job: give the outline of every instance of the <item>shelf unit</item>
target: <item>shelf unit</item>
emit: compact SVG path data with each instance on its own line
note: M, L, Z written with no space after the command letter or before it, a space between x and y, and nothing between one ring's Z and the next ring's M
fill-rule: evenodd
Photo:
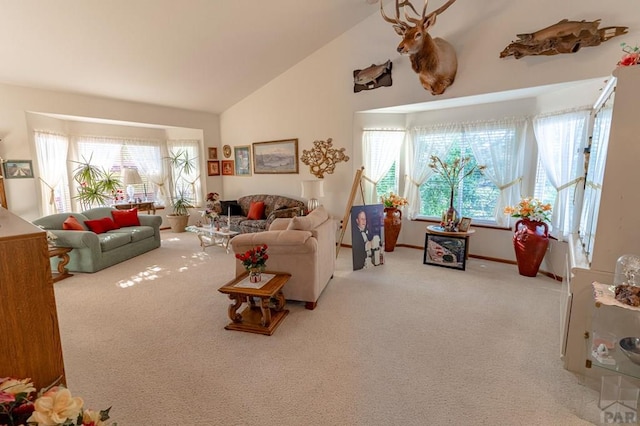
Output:
M640 168L637 163L640 156L640 145L637 141L638 117L638 106L640 98L640 67L618 67L613 74L615 78L615 99L613 105L611 124L602 179L601 192L596 214L597 222L593 229L597 229L597 236L592 234L591 253L588 255L578 234L569 239L569 248L566 261L566 274L563 292L562 323L562 341L561 352L565 368L576 373L583 373L585 368L585 337L589 331L588 327L593 299L591 284L595 281L606 283L614 283L614 273L617 259L624 254L640 254L640 227L634 226L635 214L640 208L640 194L637 183L640 179Z

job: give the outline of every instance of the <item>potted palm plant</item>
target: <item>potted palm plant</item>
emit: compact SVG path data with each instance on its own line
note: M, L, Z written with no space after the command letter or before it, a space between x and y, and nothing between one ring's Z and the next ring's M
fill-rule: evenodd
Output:
M117 174L114 172L99 168L91 163L92 155L88 160L84 157L79 161L72 161L78 165L73 172L73 179L78 183L77 194L74 198L78 200L83 211L95 206L107 206L111 200L116 198L121 191L122 183Z
M166 215L173 232L184 232L189 220L189 209L194 207L188 190L182 178L195 171L195 161L197 157L190 157L186 150L180 150L176 152L171 151L169 157L166 158L173 173L173 184L174 192L171 198L172 213Z

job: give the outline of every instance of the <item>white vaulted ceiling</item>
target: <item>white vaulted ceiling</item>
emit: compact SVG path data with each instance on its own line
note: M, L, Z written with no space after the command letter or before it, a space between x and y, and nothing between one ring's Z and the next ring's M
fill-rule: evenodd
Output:
M219 113L236 103L321 47L377 11L377 6L362 0L28 0L0 0L0 83L86 94Z

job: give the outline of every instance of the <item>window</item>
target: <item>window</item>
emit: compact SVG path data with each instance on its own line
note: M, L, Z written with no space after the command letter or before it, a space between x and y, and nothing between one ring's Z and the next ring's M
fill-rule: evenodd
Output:
M468 176L460 183L455 192L454 207L460 215L471 217L475 220L495 221L494 215L499 194L499 189L480 172L477 168L472 174ZM420 215L439 218L449 207L450 197L450 187L443 177L434 173L420 187L421 206ZM443 161L450 163L457 158L470 157L471 161L467 164L468 170L478 165L469 145L463 138L457 137Z
M399 189L398 184L398 174L400 153L405 134L403 130L391 130L367 130L363 132L363 149L365 161L365 175L374 183L374 187L368 195L370 203L379 203L380 196L391 192L398 193Z
M398 162L395 160L388 172L378 181L377 186L377 192L379 196L392 192L398 194L399 190L398 185L398 175L397 168Z
M544 203L548 203L552 205L555 202L557 191L547 177L546 172L544 169L542 162L540 158L538 159L536 170L536 174L534 194L533 196L538 199Z
M67 136L44 131L35 131L34 135L38 164L41 187L41 199L42 211L44 215L72 211L66 162L69 142Z

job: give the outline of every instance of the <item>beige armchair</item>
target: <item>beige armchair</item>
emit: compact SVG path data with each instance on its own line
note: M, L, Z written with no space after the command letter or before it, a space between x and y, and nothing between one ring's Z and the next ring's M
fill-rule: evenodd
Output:
M332 277L335 269L337 222L329 216L324 207L320 206L308 215L301 217L275 219L270 226L268 231L238 235L231 240L234 253L243 253L250 249L263 244L267 244L269 257L266 263L267 271L287 272L291 274L291 278L282 290L286 299L305 302L305 307L312 310L316 307L318 299ZM236 274L240 275L245 269L240 261L236 259Z

